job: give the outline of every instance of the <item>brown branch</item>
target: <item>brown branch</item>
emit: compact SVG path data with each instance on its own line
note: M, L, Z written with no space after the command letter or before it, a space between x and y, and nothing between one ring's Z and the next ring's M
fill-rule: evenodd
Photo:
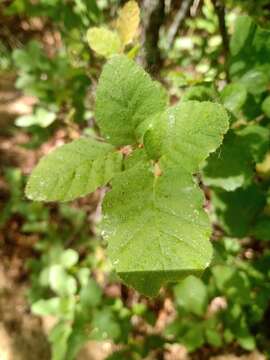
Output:
M229 82L230 80L228 67L229 49L229 38L226 24L225 13L225 7L221 0L212 0L218 19L219 24L219 28L220 34L222 38L223 49L224 59L224 65L226 76L227 81Z
M183 0L180 7L175 16L171 26L170 27L168 31L167 40L167 48L170 49L176 36L177 32L185 18L193 0Z
M142 5L142 9L144 14L142 38L143 48L142 61L142 65L149 70L148 71L154 75L157 73L162 63L160 51L158 44L159 40L159 36L160 28L163 24L165 16L165 0L144 0Z

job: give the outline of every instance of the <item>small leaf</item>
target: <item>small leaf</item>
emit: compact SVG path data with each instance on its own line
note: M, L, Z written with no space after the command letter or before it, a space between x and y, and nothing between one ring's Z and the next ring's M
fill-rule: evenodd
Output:
M80 301L83 306L88 309L92 307L96 307L100 303L102 295L101 289L93 279L89 279L87 285L81 289L80 294Z
M67 273L65 269L60 265L52 265L49 270L49 282L51 289L55 291L58 295L63 296L67 296L74 295L76 292L77 288L77 284L75 278Z
M211 229L208 218L202 207L203 197L202 193L194 182L191 175L180 167L167 169L163 169L162 175L156 178L148 165L140 163L115 178L112 184L113 190L107 193L103 204L104 217L103 226L103 234L108 243L108 250L109 256L119 276L127 283L146 295L152 296L156 294L163 283L178 280L193 273L200 273L209 265L212 255L212 249L209 240Z
M193 275L189 276L174 287L174 291L176 303L181 307L182 307L186 310L199 316L203 315L206 309L207 301L207 288L201 280Z
M61 255L60 260L61 266L62 264L64 268L68 269L75 265L78 261L79 257L78 253L75 250L71 249L66 249Z
M165 109L167 105L167 94L160 84L151 80L150 76L136 63L124 56L115 56L104 66L97 89L96 98L96 108L95 113L97 123L101 130L102 135L111 143L118 146L123 145L130 145L136 142L135 131L138 125L148 118L148 117Z
M221 347L222 345L222 337L220 333L219 333L217 329L206 328L205 332L205 336L208 343L214 347Z
M99 28L93 27L95 28L90 28L87 33L87 39L90 47L99 55L101 55L107 58L108 58L113 55L119 53L121 50L121 42L119 37L118 34L112 31L105 28Z
M93 316L92 325L93 329L91 335L91 339L100 340L112 339L116 339L120 337L121 331L120 325L117 322L113 315L112 311L108 308L104 308L101 310L97 310L95 311Z
M113 147L107 144L101 143L91 139L81 138L58 148L51 153L41 159L39 163L32 173L26 187L26 196L32 200L41 201L69 201L81 196L84 196L109 182L115 173L121 170L121 157L120 153L113 151Z
M47 300L42 299L34 303L31 307L31 311L35 314L41 316L45 316L50 315L67 319L71 319L73 317L73 313L75 309L75 299L72 297L64 298L54 297Z
M52 360L62 360L66 359L66 355L68 344L68 340L70 336L72 333L72 327L71 323L65 321L61 321L52 329L50 333L48 338L51 344L52 348Z
M29 115L24 115L17 118L15 122L17 126L22 127L27 127L35 125L37 125L43 128L45 128L52 124L55 120L56 118L56 114L47 110L42 108L38 108L33 114Z
M226 109L227 109L234 114L238 114L236 113L241 109L245 102L247 97L247 92L245 86L241 84L237 83L231 83L233 84L229 84L222 90L221 95L221 99Z
M192 101L186 101L152 117L144 137L144 143L146 151L151 158L156 160L160 158L166 163L171 164L179 164L189 172L195 172L198 168L211 152L214 152L221 143L229 125L227 113L223 107L217 103Z
M31 309L32 313L38 315L42 316L55 315L59 315L59 312L61 301L59 297L55 297L47 300L44 300L42 299L32 304Z
M123 45L124 46L130 43L134 38L138 29L139 24L140 20L140 11L138 6L136 2L131 0L127 2L119 12L118 19L117 18L116 28L118 32L120 38Z
M204 344L204 333L202 325L199 323L195 325L194 325L188 329L186 333L182 336L180 337L180 341L188 350L190 352L194 351L199 348Z

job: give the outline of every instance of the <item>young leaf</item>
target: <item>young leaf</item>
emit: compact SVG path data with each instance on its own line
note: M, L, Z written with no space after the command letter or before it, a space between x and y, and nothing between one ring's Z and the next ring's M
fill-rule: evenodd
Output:
M27 127L35 125L45 128L49 126L54 122L56 118L56 114L55 113L42 108L38 108L33 114L25 115L18 117L15 122L17 126L22 127Z
M152 159L157 159L161 158L165 163L174 164L179 164L189 172L193 172L197 170L199 166L207 157L209 153L214 152L221 143L224 135L228 129L229 124L227 114L224 108L220 104L209 102L187 101L180 104L154 116L149 123L147 132L144 137L144 144L147 152Z
M124 46L130 43L133 39L136 34L139 25L140 17L140 11L138 6L136 2L131 0L127 2L119 12L118 19L117 18L116 28L117 30L123 46Z
M98 84L96 96L96 111L95 109L96 120L101 130L102 135L111 143L118 146L132 144L136 142L135 131L136 127L150 116L164 110L167 105L167 94L160 84L151 80L150 76L137 64L123 55L119 55L113 57L104 67Z
M101 55L107 58L108 58L113 55L119 53L121 50L121 42L119 37L117 33L112 31L105 28L99 28L93 27L95 28L90 28L87 33L87 38L90 48L94 50L98 55Z
M52 265L49 269L49 282L51 289L55 291L59 296L71 296L75 294L77 289L77 286L75 278L67 273L64 268L60 265Z
M172 281L176 281L189 274L202 272L210 263L212 255L212 249L209 240L211 229L208 218L202 207L203 199L202 193L194 182L192 176L181 167L165 168L161 176L155 177L149 165L140 163L114 178L112 185L113 190L107 193L103 205L104 216L103 227L103 234L108 243L108 254L118 274L123 281L145 294L152 296L156 294L163 283Z
M109 182L115 173L121 170L121 155L113 149L111 145L98 142L92 139L82 138L58 148L48 155L43 157L31 175L26 188L26 196L30 199L38 201L69 201L92 192Z

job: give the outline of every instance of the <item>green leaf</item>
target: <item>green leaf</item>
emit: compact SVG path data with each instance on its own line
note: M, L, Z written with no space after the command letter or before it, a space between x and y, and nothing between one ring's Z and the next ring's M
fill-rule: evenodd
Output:
M120 326L116 321L111 310L107 308L103 308L102 310L96 310L94 313L92 323L93 330L91 334L91 338L97 340L115 339L119 338L120 334L121 334L121 330Z
M90 47L99 55L101 55L107 58L121 51L121 41L118 34L105 28L99 28L93 27L95 28L90 28L87 33L87 39Z
M195 324L179 339L181 343L185 344L184 345L188 350L190 352L194 351L199 348L204 344L204 334L202 325L200 323L196 323L198 324Z
M205 336L208 343L214 347L221 347L222 345L222 337L218 331L217 329L206 328L205 331Z
M203 195L190 174L180 167L163 169L162 176L155 177L149 165L141 163L124 172L114 179L112 185L113 190L107 193L103 205L104 218L103 223L103 236L108 242L108 250L109 256L119 276L127 283L146 295L152 296L156 294L163 283L182 279L186 275L201 273L210 263L212 255L212 248L209 240L211 229L208 218L202 207L203 203Z
M199 85L193 86L187 89L183 95L181 99L181 101L187 101L191 100L202 101L210 101L217 102L218 100L218 94L214 87L213 86L209 86L205 85Z
M265 114L269 119L270 117L270 96L266 97L262 104L262 109Z
M28 115L24 115L17 118L15 122L17 126L22 127L27 127L35 125L45 128L52 124L55 120L56 118L56 114L47 110L42 108L38 108L35 112L34 114Z
M75 278L67 273L64 268L60 265L52 265L49 270L49 282L51 289L55 291L58 295L63 296L70 296L75 294L77 289L77 284Z
M136 1L131 0L126 3L119 11L118 18L116 23L116 27L120 38L123 45L124 46L130 43L134 38L137 32L139 26L140 18L140 10Z
M223 107L217 103L192 101L187 101L180 104L154 116L148 126L148 129L144 137L144 143L146 151L151 158L156 160L160 158L167 164L179 164L189 172L195 172L198 168L211 152L214 152L221 143L229 125L227 113Z
M68 344L68 340L72 332L72 327L71 323L65 321L61 321L53 328L48 337L50 342L52 346L52 360L64 360L66 359L66 355Z
M269 148L270 142L270 132L269 128L259 125L248 125L237 131L237 134L242 138L240 142L242 143L246 150L250 152L254 162L260 162L264 159L267 152Z
M54 297L47 300L42 299L32 304L31 309L32 312L37 315L42 316L52 315L61 318L70 319L73 317L73 313L75 309L75 300L73 297L65 298Z
M240 187L249 185L255 172L255 162L262 161L269 147L269 131L268 129L258 125L249 125L235 132L231 131L225 136L224 141L220 148L207 159L207 163L203 170L203 180L206 185L219 187L229 191L233 191Z
M232 191L250 182L253 175L253 168L254 168L251 155L248 148L246 148L245 144L241 143L242 138L231 132L226 135L223 143L220 148L207 159L207 163L203 170L203 180L206 185L220 187L228 191Z
M96 108L95 112L97 124L100 128L102 135L111 143L118 146L132 144L136 142L135 131L136 127L150 116L165 109L167 105L167 94L160 84L151 80L150 76L136 63L124 56L115 56L104 66L97 89L96 98Z
M230 45L231 51L231 55L230 73L233 80L240 78L251 69L251 73L248 76L249 83L256 93L256 89L255 82L252 86L252 76L251 76L253 69L256 73L257 70L261 71L261 75L259 77L255 76L257 82L261 78L263 73L269 77L269 60L270 50L269 31L263 29L256 25L254 21L247 16L238 16L235 26L235 30L231 38Z
M220 95L225 108L234 114L237 114L244 104L247 98L247 91L244 85L242 84L236 83L232 83L225 86Z
M205 313L207 302L207 289L203 282L198 278L194 276L189 276L174 287L174 291L176 302L179 306L183 307L186 310L199 316L201 316Z
M228 234L233 237L243 237L247 235L251 226L259 213L265 205L265 197L261 190L256 185L252 185L245 189L240 188L234 191L228 192L221 190L217 190L212 193L212 202L214 206L218 220L221 225Z
M252 69L245 73L239 80L240 84L244 85L248 92L254 95L256 95L266 91L269 83L269 80L267 75L263 70L257 69Z
M249 46L248 41L250 37L253 33L255 26L255 24L250 17L246 16L238 16L237 19L235 26L235 30L231 39L230 45L230 49L233 56L236 56L242 49L247 47Z
M121 155L113 149L110 145L98 142L92 139L82 138L58 148L51 153L41 159L39 163L32 173L26 187L26 196L30 199L38 201L69 201L81 196L83 196L94 191L99 187L108 183L116 172L120 171L121 167Z
M95 307L100 303L102 295L101 289L93 279L89 279L88 282L87 286L83 287L80 292L80 301L83 306L87 308Z
M254 225L251 230L251 235L255 237L257 239L264 241L270 241L270 217L266 216L262 216L264 217L259 218Z
M66 249L61 255L60 260L61 266L62 264L64 268L68 269L75 265L78 261L79 257L79 255L75 250L71 249Z

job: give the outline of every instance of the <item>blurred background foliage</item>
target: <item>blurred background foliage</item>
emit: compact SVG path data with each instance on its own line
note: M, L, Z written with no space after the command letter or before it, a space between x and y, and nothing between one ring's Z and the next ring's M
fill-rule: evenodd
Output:
M91 43L87 35L89 28L115 29L117 14L125 2L118 0L1 0L0 5L0 216L1 241L0 290L0 359L39 359L68 360L77 359L214 359L223 354L233 354L252 359L267 359L270 355L270 247L270 154L269 150L270 88L270 0L178 0L143 0L139 2L141 18L138 34L122 51L139 62L168 89L172 103L189 99L205 100L223 103L230 115L231 128L217 152L211 155L203 167L200 179L206 198L205 207L212 221L215 255L211 266L201 278L190 276L181 282L164 288L156 299L148 299L119 283L106 256L106 245L99 231L100 205L105 189L72 203L59 205L28 202L23 195L26 177L41 156L55 147L84 134L88 136L99 135L93 116L96 83L106 58L92 49L105 43ZM45 333L42 344L33 339ZM28 324L36 315L39 321Z

